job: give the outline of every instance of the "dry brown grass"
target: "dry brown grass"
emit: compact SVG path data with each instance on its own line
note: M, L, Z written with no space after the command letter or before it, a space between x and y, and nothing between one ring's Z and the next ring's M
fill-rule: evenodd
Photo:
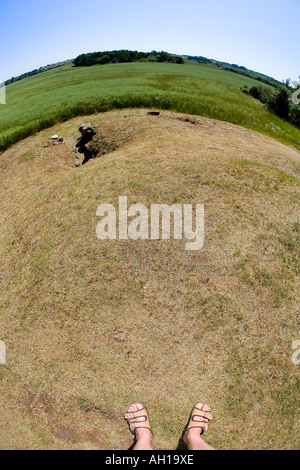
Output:
M219 449L296 449L299 445L299 367L291 363L292 342L300 337L298 312L299 232L299 152L261 135L234 125L196 117L196 125L179 120L176 114L164 112L158 117L149 116L141 109L103 114L85 118L100 127L105 138L119 149L74 169L73 146L79 136L78 128L84 119L75 119L25 140L0 156L0 274L1 312L0 339L7 343L7 366L0 366L0 448L5 449L126 449L132 441L122 416L131 402L141 400L148 405L155 434L154 448L174 449L192 406L198 400L210 403L215 416L207 436L208 443ZM96 209L103 201L117 205L119 195L127 195L130 203L204 203L206 212L205 248L197 252L184 251L184 241L99 241L96 236ZM65 136L65 144L48 146L48 137L55 133Z

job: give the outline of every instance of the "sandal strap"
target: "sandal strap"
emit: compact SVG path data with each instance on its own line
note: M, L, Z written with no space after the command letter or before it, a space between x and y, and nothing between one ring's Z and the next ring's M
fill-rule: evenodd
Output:
M212 416L211 412L205 412L199 409L194 406L191 413L190 418L188 425L185 430L186 433L189 429L200 428L202 429L202 433L206 432L208 430L208 426L210 421L212 420ZM205 418L209 420L209 422L203 420L201 420L201 418ZM197 420L194 418L198 418Z
M147 429L151 431L153 437L155 436L154 435L150 425L149 416L146 406L145 408L145 405L142 409L134 412L127 412L125 415L125 420L127 420L129 427L130 430L133 435L135 435L135 430L143 428ZM136 419L137 418L144 418L143 421L131 422L132 419Z
M195 421L197 421L193 418L197 417L201 418L205 418L209 420L210 422L212 419L212 414L209 412L204 412L195 408L193 411L192 416L192 420ZM203 421L198 421L201 422Z
M126 420L131 419L139 418L141 417L145 417L147 421L147 417L144 412L145 408L142 409L134 412L129 412L125 414L125 418Z

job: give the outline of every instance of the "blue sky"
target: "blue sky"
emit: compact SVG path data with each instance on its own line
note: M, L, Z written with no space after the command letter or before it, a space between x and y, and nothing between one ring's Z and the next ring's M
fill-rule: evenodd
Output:
M0 16L1 20L0 35L0 81L16 76L44 65L75 57L84 52L119 49L128 49L144 51L161 50L181 54L200 55L231 63L235 63L271 76L281 81L289 77L293 80L298 80L300 72L300 30L299 26L300 0L226 0L190 0L186 1L170 0L59 0L0 0Z

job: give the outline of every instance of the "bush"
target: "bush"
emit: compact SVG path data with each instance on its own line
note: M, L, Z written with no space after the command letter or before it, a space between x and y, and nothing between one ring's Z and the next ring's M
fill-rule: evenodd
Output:
M246 86L241 87L240 90L245 94L249 95L249 91L248 86L244 85Z
M295 105L291 105L290 116L290 122L299 129L300 129L300 106Z
M275 113L278 116L283 119L288 121L289 120L290 110L291 105L290 102L290 93L287 87L283 86L276 90L268 104L269 105L269 109Z
M253 87L249 90L247 86L243 86L245 87L240 88L242 92L249 95L263 103L265 107L282 119L287 121L299 129L300 129L300 105L294 105L291 100L291 89L287 86L282 86L274 91L270 89L261 86Z
M259 100L261 100L262 93L261 91L261 87L252 87L249 91L250 96L251 96L256 99Z
M102 65L105 64L106 64L110 62L110 57L108 55L105 55L101 56L101 57L97 59L97 63Z

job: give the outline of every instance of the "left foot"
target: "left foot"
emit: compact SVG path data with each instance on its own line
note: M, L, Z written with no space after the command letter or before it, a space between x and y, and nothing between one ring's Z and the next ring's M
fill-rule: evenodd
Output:
M151 449L151 441L153 437L153 433L150 425L148 411L143 403L136 402L129 407L127 414L126 412L125 418L127 421L131 432L135 437L135 442L134 449L137 450L147 449Z

